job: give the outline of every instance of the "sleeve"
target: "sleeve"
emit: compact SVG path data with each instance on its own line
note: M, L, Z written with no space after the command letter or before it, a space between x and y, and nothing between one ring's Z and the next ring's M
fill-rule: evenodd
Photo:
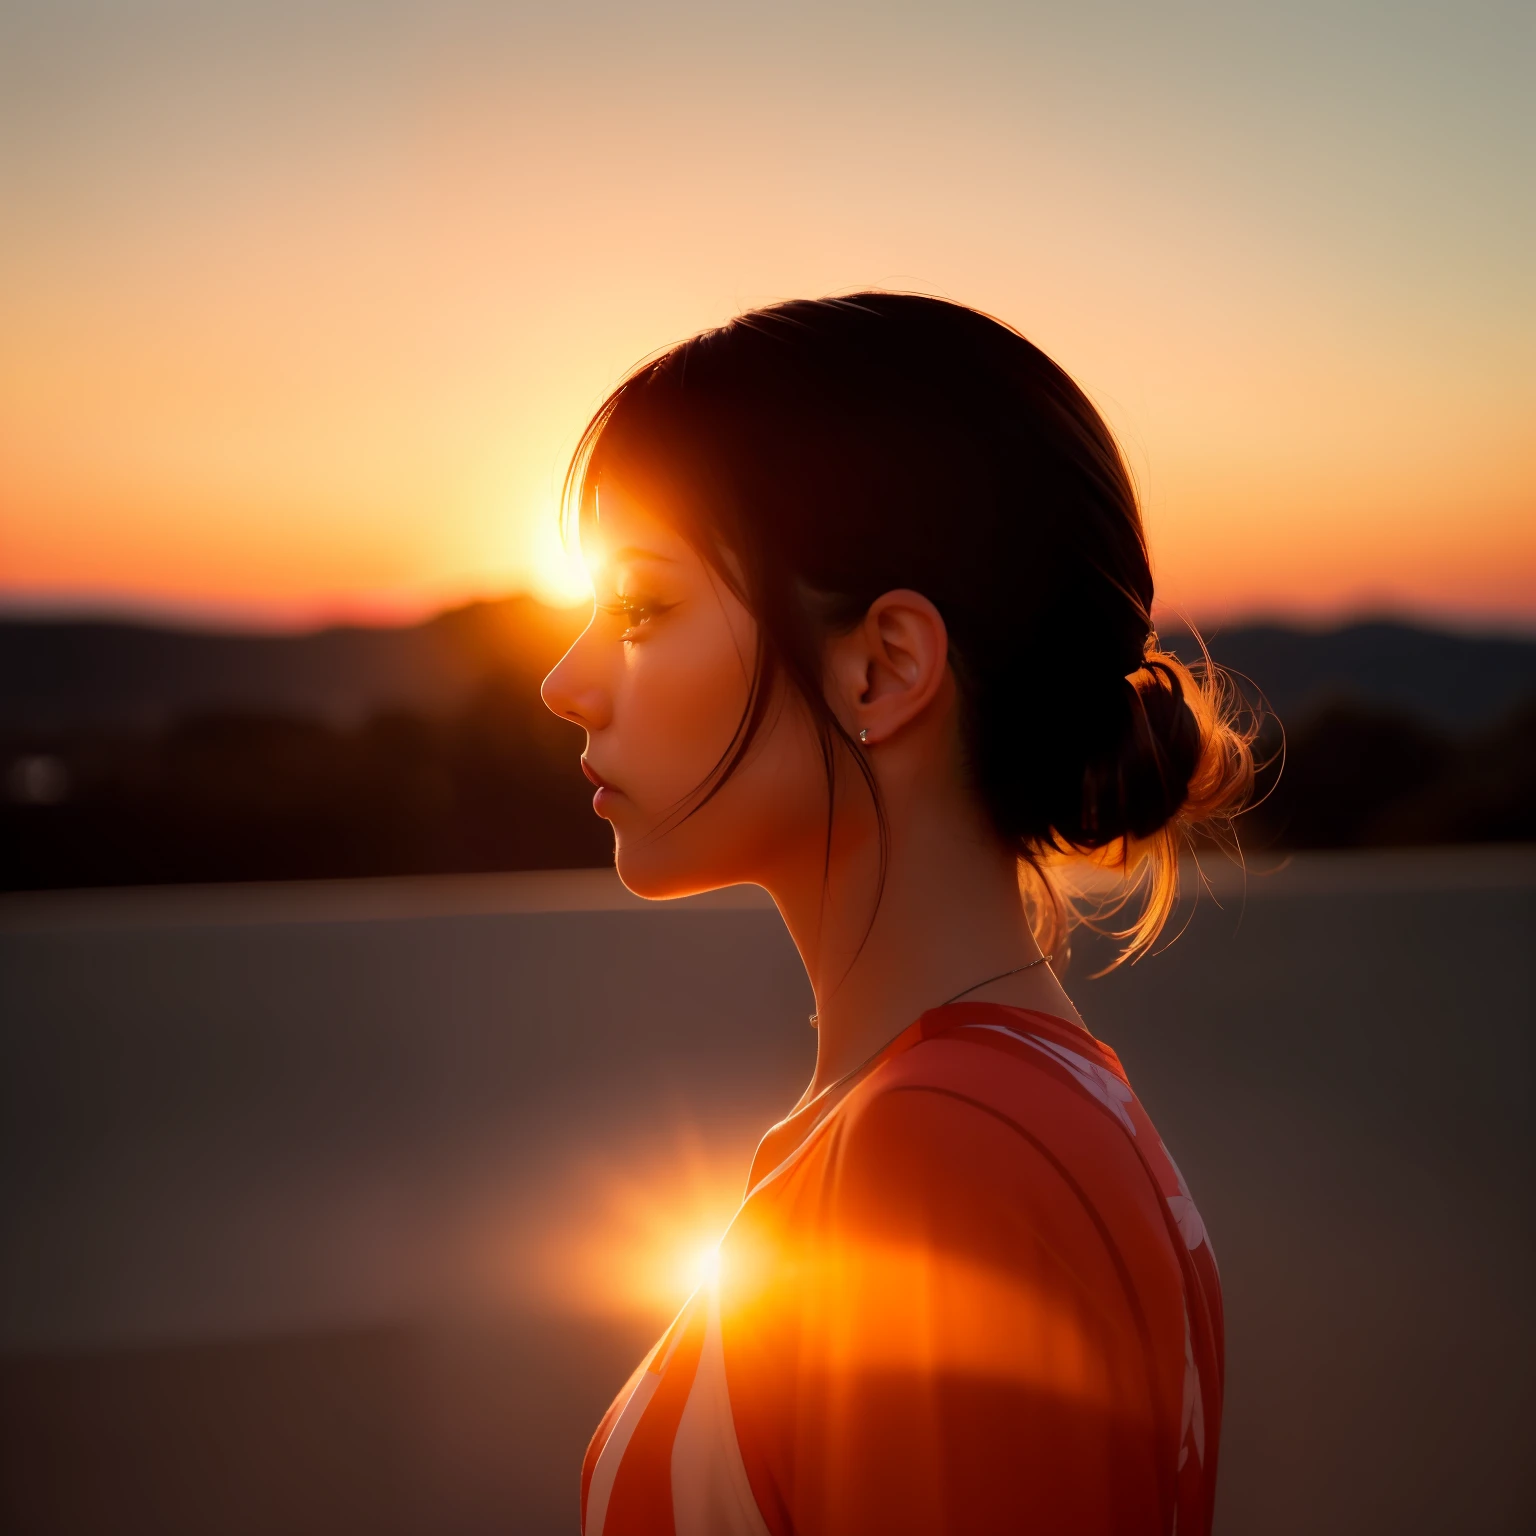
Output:
M747 1428L760 1481L772 1483L773 1526L804 1536L1071 1532L1076 1536L1165 1529L1172 1492L1163 1476L1150 1357L1133 1290L1107 1231L1071 1174L1029 1130L960 1095L914 1086L886 1092L863 1107L831 1145L820 1199L794 1256L780 1266L758 1368L764 1418Z

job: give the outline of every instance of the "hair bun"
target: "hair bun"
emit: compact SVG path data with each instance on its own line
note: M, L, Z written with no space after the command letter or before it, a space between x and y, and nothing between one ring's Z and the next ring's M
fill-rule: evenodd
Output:
M1203 748L1200 722L1189 705L1179 673L1159 658L1145 658L1140 669L1122 681L1124 723L1112 762L1112 772L1101 779L1100 794L1106 793L1099 820L1113 824L1116 834L1141 839L1153 835L1174 819L1186 803Z

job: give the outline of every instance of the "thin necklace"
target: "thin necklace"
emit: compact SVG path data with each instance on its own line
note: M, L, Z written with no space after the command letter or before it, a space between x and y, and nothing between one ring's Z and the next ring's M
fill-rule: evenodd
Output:
M1042 954L1031 961L998 974L964 989L938 1006L945 1006L978 989L993 982L1035 967L1050 959L1050 955Z
M1032 968L1048 961L1052 957L1047 954L1041 954L1031 961L975 983L950 997L937 1006L941 1007L946 1006L971 992L991 983ZM812 1027L818 1027L819 1014L814 1012L808 1016Z
M1033 960L971 985L937 1006L944 1007L973 991L993 982L1032 968L1050 960L1051 955L1043 954ZM797 1108L792 1114L800 1114L824 1097L829 1092L859 1073L881 1054L890 1042L887 1041L867 1059L818 1092L813 1098ZM808 1017L813 1028L818 1026L818 1013L813 1013Z

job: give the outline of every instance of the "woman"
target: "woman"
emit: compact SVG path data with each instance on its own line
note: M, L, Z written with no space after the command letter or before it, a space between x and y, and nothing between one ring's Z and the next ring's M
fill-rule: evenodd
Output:
M1222 1396L1222 1309L1216 1266L1188 1191L1109 1049L1091 1036L1051 968L1063 958L1066 913L1048 873L1062 854L1092 854L1139 874L1140 916L1121 935L1134 953L1151 943L1174 901L1178 850L1190 831L1238 809L1252 779L1248 740L1227 721L1213 668L1197 678L1157 647L1150 623L1153 586L1134 489L1108 429L1072 380L1011 328L965 307L913 295L872 293L751 312L642 366L607 399L585 434L567 486L598 597L592 623L543 684L548 707L585 728L595 810L614 825L618 874L632 892L659 899L750 881L770 891L815 988L818 1062L800 1104L761 1141L714 1280L695 1294L616 1399L589 1448L581 1484L585 1535L1208 1531Z

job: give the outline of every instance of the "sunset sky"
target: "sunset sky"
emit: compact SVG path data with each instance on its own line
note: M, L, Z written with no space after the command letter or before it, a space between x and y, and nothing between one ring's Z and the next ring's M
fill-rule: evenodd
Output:
M1162 597L1198 619L1389 612L1536 630L1536 8L1523 3L1061 4L526 4L396 0L7 0L0 19L0 593L8 608L163 613L263 625L413 616L473 596L570 590L555 530L554 486L589 410L641 356L755 302L869 286L921 289L974 303L1014 323L1066 365L1110 416L1142 487Z

